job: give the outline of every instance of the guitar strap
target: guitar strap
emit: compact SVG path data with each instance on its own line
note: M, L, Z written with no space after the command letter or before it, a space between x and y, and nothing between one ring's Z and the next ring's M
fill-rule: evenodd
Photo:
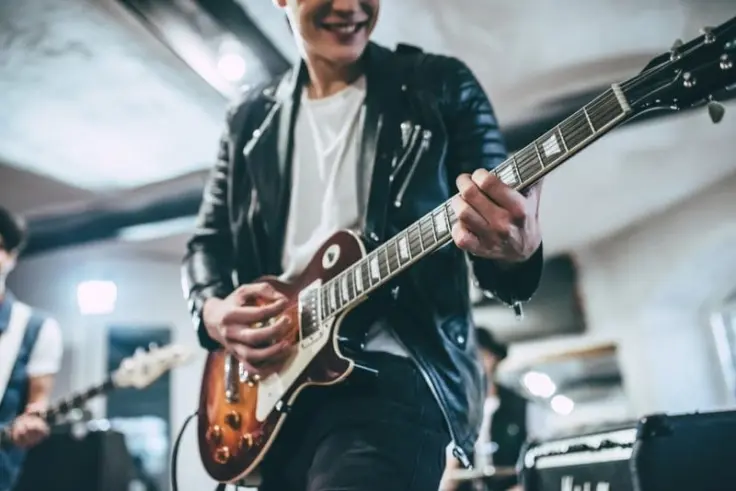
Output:
M0 402L2 402L8 383L10 375L15 365L31 316L31 307L19 302L14 302L12 308L8 327L0 338Z

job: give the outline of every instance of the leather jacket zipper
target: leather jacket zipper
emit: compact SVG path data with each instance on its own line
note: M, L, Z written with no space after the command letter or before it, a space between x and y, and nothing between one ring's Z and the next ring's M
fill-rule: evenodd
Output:
M466 453L458 444L454 428L450 420L444 399L433 382L428 369L424 365L416 355L414 351L409 348L400 338L397 333L394 337L397 341L404 349L409 354L411 359L418 368L439 406L444 418L450 434L453 448L452 453L461 463L465 468L472 469L472 464Z
M411 166L403 183L398 192L394 204L398 209L402 204L404 195L421 158L430 145L432 134L431 130L422 130L422 139L420 147L417 151Z
M256 264L262 265L261 257L255 237L255 233L253 232L255 213L255 209L258 202L258 192L255 187L252 187L251 196L251 201L250 206L248 212L248 218L247 218L250 229L251 229L249 234L251 243L253 249L253 253L256 258Z
M394 168L389 178L390 182L394 182L393 181L403 167L406 161L411 154L417 142L420 132L420 125L415 125L412 130L411 135L408 139L408 147L403 157L398 163L394 165Z

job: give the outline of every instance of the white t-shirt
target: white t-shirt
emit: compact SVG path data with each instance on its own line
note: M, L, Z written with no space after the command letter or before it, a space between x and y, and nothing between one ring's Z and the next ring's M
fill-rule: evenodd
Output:
M28 377L37 377L57 374L60 368L63 352L63 344L61 330L57 321L52 318L46 318L39 330L35 343L31 349L28 362L26 366L26 372ZM2 370L12 369L16 362L17 358L13 349L13 355L0 360L0 364L9 363L13 365L2 367ZM13 309L20 305L30 309L28 306L12 298L9 307ZM3 399L6 388L4 384L0 391L0 403ZM4 307L1 303L0 307L7 308L7 303ZM9 301L6 297L5 301Z
M61 331L59 324L53 318L48 318L44 323L41 328L31 353L29 362L27 366L27 372L29 377L35 377L47 375L53 375L59 372L63 353L63 343Z
M282 279L287 280L301 273L324 242L333 234L341 229L360 230L361 218L366 203L358 203L358 166L365 112L364 102L366 91L365 77L360 77L356 82L337 93L321 99L310 99L305 88L302 94L300 107L295 124L291 198L282 259ZM370 329L366 345L367 350L385 351L400 355L406 354L389 328L382 323L378 323Z

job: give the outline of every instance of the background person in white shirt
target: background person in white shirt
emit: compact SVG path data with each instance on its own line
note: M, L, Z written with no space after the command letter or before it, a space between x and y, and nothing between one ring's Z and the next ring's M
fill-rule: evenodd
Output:
M10 428L11 444L0 449L0 491L10 490L20 472L25 456L26 450L40 443L49 433L48 425L38 414L47 409L55 375L59 370L63 348L60 328L54 319L42 315L37 311L17 300L6 288L6 278L14 268L26 241L26 231L23 220L0 206L0 431Z

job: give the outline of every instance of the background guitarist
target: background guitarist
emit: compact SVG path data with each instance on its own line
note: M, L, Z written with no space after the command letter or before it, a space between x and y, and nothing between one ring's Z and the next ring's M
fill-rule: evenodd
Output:
M27 449L37 444L48 434L49 428L43 419L33 414L45 410L48 405L54 377L60 365L63 348L60 328L55 320L46 317L15 299L5 286L5 280L14 267L25 242L26 232L22 221L0 206L0 429L12 423L11 433L13 445L0 449L0 491L8 491L19 474Z
M275 0L287 17L303 60L293 70L266 85L249 90L229 113L216 164L207 182L194 236L189 243L183 267L183 286L202 345L211 350L224 346L236 354L250 373L267 375L289 354L289 343L283 339L290 328L284 319L267 328L249 329L254 323L279 313L284 301L266 285L251 283L261 275L272 274L287 279L299 274L326 238L339 229L353 229L374 243L385 240L459 191L451 206L460 219L451 232L457 248L448 246L416 263L365 311L373 314L360 340L363 361L379 371L377 376L356 374L351 380L332 387L309 389L301 393L261 466L262 490L436 490L443 472L445 448L452 439L456 455L464 464L478 437L485 389L469 307L467 251L478 284L510 306L529 299L536 290L542 269L541 235L538 220L539 186L522 196L488 172L506 158L506 150L489 100L468 67L456 58L426 54L408 45L392 51L368 41L378 18L380 0ZM263 307L244 306L257 297L274 301Z

